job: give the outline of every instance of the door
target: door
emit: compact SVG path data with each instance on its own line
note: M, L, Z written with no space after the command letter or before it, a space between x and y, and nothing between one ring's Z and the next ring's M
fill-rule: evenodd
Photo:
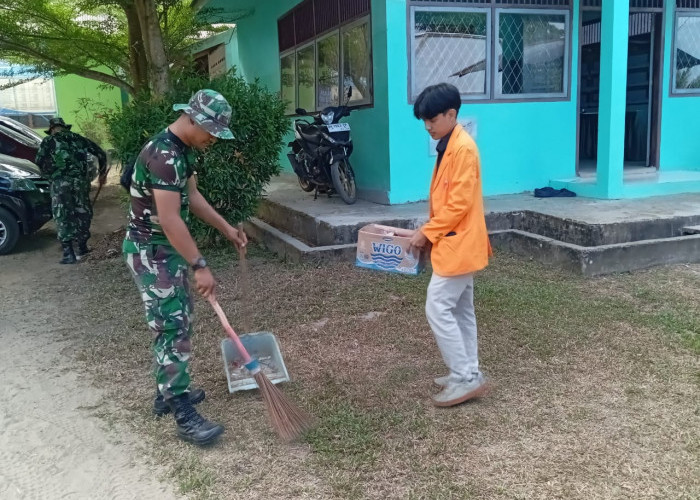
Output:
M659 106L659 96L661 44L656 34L660 29L661 13L635 12L630 14L630 28L628 46L624 155L625 167L645 167L656 166L656 143ZM578 173L595 172L597 156L600 77L601 32L600 11L583 11L582 16L582 27L580 33L581 48L579 82L580 89L578 127L579 132L578 155Z

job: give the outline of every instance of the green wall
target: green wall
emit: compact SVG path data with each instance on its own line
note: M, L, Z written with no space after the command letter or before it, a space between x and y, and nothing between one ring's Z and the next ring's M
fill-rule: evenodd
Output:
M73 125L72 130L80 133L84 133L79 124L89 116L81 107L79 100L83 98L88 98L105 107L112 108L121 106L122 96L120 89L112 86L106 86L97 81L73 75L54 78L58 114L69 124Z

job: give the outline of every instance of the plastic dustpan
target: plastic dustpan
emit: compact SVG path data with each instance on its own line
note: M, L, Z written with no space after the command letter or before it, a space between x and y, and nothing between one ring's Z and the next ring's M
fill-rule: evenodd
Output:
M275 384L282 382L286 382L290 380L286 367L284 363L276 337L272 333L266 332L240 335L241 342L252 358L258 360L263 373ZM245 367L243 358L234 343L227 337L221 344L222 355L228 384L229 392L254 389L258 387L254 379Z

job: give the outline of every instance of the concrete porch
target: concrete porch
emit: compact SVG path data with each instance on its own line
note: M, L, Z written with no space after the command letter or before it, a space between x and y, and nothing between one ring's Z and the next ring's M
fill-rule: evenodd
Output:
M700 193L700 171L682 170L661 171L647 167L636 167L634 168L625 168L623 174L623 180L618 196L625 199L665 196L686 193ZM600 189L595 171L584 170L580 172L579 176L574 178L550 181L550 186L558 189L565 188L575 192L580 196L593 198L598 196Z
M601 200L580 197L568 198L536 199L529 193L488 197L485 201L487 224L494 247L514 252L545 263L560 266L589 276L683 262L700 262L700 195L686 194L641 199ZM259 218L249 221L247 229L252 237L285 258L295 261L337 259L354 259L358 230L368 223L378 223L407 228L417 228L427 219L428 202L399 205L380 205L361 200L349 207L337 197L313 199L313 195L301 191L293 175L283 174L271 181L259 210Z

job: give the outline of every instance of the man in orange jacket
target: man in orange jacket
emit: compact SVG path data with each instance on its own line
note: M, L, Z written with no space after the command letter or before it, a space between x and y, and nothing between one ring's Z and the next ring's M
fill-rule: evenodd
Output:
M427 292L426 315L450 374L435 379L435 383L442 387L442 391L433 397L434 405L444 407L453 406L484 394L490 385L479 369L477 342L477 327L473 301L473 275L487 266L491 250L484 215L479 154L475 142L456 121L461 104L460 92L452 85L444 83L426 88L418 97L414 106L415 117L424 121L426 129L433 139L439 140L437 147L438 156L433 175L430 191L430 220L413 234L410 247L423 250L431 246L431 260L433 273Z

